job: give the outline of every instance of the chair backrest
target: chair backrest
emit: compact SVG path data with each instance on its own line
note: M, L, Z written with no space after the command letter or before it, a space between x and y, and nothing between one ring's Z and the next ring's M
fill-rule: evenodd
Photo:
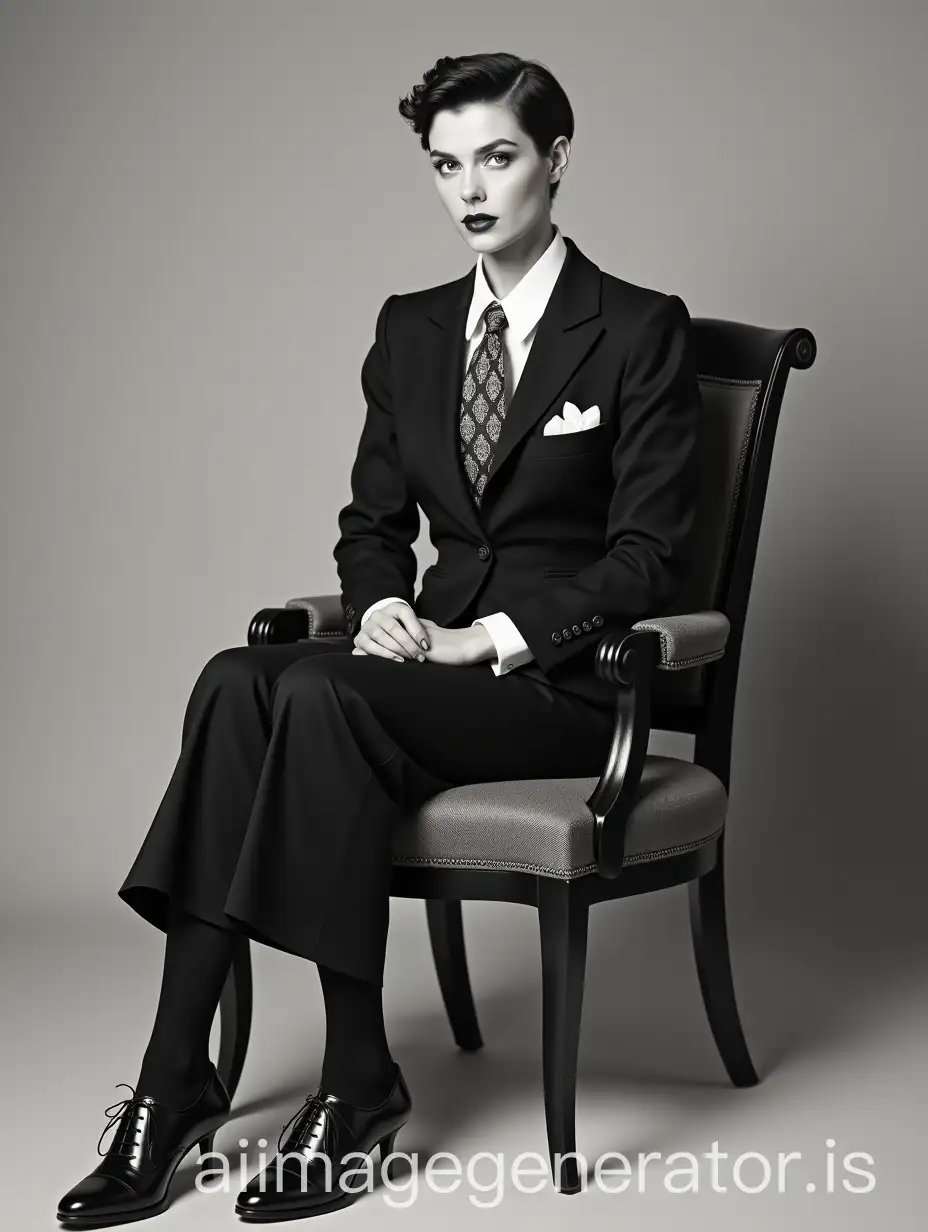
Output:
M664 615L710 609L723 611L732 625L725 656L716 662L680 672L657 671L652 696L652 726L659 729L698 732L703 729L713 700L733 705L740 651L775 437L786 381L791 368L808 369L816 357L816 341L806 328L783 331L720 319L692 318L704 417L699 445L700 459L699 497L692 541L691 565L675 604Z

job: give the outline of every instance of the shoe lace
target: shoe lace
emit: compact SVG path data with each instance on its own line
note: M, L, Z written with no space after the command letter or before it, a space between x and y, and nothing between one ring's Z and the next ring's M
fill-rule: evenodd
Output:
M100 1149L100 1145L107 1132L127 1113L135 1110L144 1105L149 1108L151 1124L148 1146L149 1157L151 1155L157 1128L157 1120L154 1107L159 1101L152 1098L137 1095L134 1087L127 1083L119 1083L115 1086L127 1086L133 1094L110 1106L104 1110L104 1115L110 1118L98 1140L97 1149L99 1155L113 1154L122 1155L124 1147L128 1147L128 1154L133 1153L137 1148L137 1142L130 1136L141 1128L131 1124L127 1120L123 1137L119 1140L115 1138L105 1152Z
M318 1115L320 1111L325 1113L332 1114L340 1120L350 1135L350 1128L340 1113L331 1104L327 1104L319 1091L308 1094L303 1104L282 1127L278 1140L278 1152L283 1149L283 1140L287 1129L302 1116L312 1114ZM322 1150L328 1153L328 1142L329 1126L334 1123L327 1118L323 1122L325 1128L322 1145Z

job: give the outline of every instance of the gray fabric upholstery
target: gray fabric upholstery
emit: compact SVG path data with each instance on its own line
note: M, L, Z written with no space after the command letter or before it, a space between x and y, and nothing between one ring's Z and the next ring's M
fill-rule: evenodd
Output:
M593 818L585 802L597 784L597 777L516 780L454 787L436 795L400 820L393 835L393 863L401 865L515 870L571 880L593 872ZM662 755L648 755L626 831L626 863L651 861L705 844L722 831L727 809L727 795L721 781L707 769L684 760Z
M666 670L681 670L722 657L730 629L730 624L724 613L716 611L705 611L667 617L653 618L637 622L632 626L632 630L650 630L660 634L660 658L658 666Z

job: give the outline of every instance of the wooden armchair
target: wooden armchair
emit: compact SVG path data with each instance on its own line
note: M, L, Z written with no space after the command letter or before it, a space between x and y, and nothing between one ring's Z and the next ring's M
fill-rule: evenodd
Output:
M780 331L727 320L693 320L705 413L694 563L673 614L640 621L625 636L603 635L597 650L594 669L617 690L613 745L599 778L521 780L454 787L404 817L394 833L392 894L423 899L438 980L456 1044L468 1050L482 1045L467 967L461 905L467 899L501 900L538 908L543 998L543 1078L549 1152L556 1185L565 1194L582 1189L575 1153L575 1092L589 909L594 904L687 882L698 978L714 1038L732 1083L747 1087L759 1081L739 1021L731 970L725 913L724 852L733 720L741 646L777 424L789 370L810 368L816 353L815 338L805 329ZM284 607L263 609L250 622L249 645L322 637L350 651L339 595L290 599ZM243 938L222 996L219 1070L233 1094L245 1060L251 1017L250 943ZM647 752L651 728L694 734L693 762Z

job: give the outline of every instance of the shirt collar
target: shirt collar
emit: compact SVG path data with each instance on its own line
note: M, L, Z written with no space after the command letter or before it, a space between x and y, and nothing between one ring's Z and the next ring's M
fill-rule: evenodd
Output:
M549 245L510 293L499 301L506 315L509 337L521 343L535 327L543 314L566 256L567 248L559 229L555 225L555 234ZM468 340L472 338L488 305L497 299L486 281L483 265L483 254L479 255L476 268L473 294L464 332Z

